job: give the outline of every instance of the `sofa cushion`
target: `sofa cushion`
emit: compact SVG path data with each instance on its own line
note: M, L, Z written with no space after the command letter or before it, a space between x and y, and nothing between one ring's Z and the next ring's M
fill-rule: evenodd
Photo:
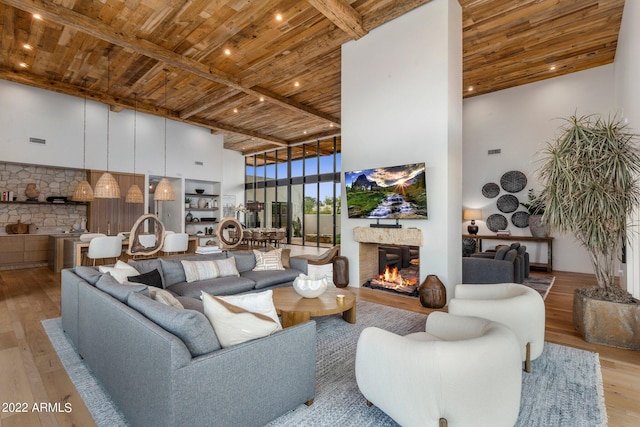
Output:
M498 246L494 258L494 259L499 260L503 260L506 254L510 249L510 247L508 246Z
M179 296L174 297L181 303L184 309L190 310L194 310L204 314L203 302L199 299L189 297Z
M140 274L136 269L126 263L122 261L118 260L115 265L111 267L107 266L99 266L99 270L101 273L105 273L109 272L120 284L124 283L127 279L127 277L136 275Z
M209 353L221 348L216 335L208 319L201 313L191 310L183 310L161 304L141 295L135 294L131 294L128 299L128 305L164 329L180 338L184 343L193 357Z
M141 284L128 284L130 282L125 282L126 284L122 284L115 279L110 273L104 273L96 283L97 288L126 304L129 294L134 293L141 293L148 297L149 295L148 286Z
M205 314L211 323L222 347L227 347L270 335L282 329L281 325L268 316L258 313L253 313L242 308L226 302L219 298L204 292L203 291L202 297Z
M253 250L256 261L256 266L251 270L256 271L263 271L284 270L284 268L281 259L282 253L282 249L276 249L271 251L265 252Z
M268 245L266 249L268 250L266 251L271 251L279 249L281 250L281 261L284 268L291 268L290 263L290 249L288 248L277 248L272 245Z
M160 272L156 269L149 272L143 273L138 275L128 276L127 281L136 283L140 283L162 289L163 285L162 278Z
M174 284L166 289L178 295L194 298L200 298L201 292L204 291L213 295L227 295L240 293L250 291L255 288L256 283L249 278L233 276L229 276L189 283L185 281L180 283Z
M518 254L517 249L511 249L507 251L504 257L504 260L507 261L513 262L516 258Z
M292 269L283 269L285 270L261 271L250 271L241 273L241 277L252 280L255 284L255 289L261 289L276 285L285 284L291 284L300 273L300 271Z
M96 268L92 267L80 266L76 266L74 270L76 274L81 278L86 281L93 286L95 286L97 281L101 278L103 274Z
M250 271L254 268L256 264L256 260L253 251L234 251L230 253L231 257L235 258L235 263L238 271L241 273L248 271Z
M148 259L136 260L131 259L126 262L142 274L150 272L154 270L158 270L162 278L163 288L167 286L164 283L164 274L162 268L162 264L159 258L152 259Z

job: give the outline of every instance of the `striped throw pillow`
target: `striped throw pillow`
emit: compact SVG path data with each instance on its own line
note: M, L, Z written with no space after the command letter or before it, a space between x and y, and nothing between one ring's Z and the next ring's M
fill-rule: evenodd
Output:
M217 265L214 260L204 261L191 261L181 260L184 269L186 280L189 283L196 281L215 278L220 276L219 270Z

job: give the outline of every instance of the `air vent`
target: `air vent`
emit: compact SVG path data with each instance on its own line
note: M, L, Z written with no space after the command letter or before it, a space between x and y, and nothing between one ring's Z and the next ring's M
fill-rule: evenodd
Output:
M488 151L488 155L492 155L499 154L501 153L501 149L491 149L489 150Z
M29 140L29 142L41 144L46 144L46 140L44 139L32 137L30 137Z
M195 161L195 165L202 166L205 164L201 161Z

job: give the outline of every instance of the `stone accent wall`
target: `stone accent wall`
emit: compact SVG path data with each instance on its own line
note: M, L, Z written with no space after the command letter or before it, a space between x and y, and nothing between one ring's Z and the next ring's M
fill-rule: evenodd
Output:
M25 191L27 184L34 183L40 192L39 201L44 202L49 196L65 196L70 198L76 185L82 180L87 178L85 170L67 169L34 165L28 165L0 162L0 192L12 191L17 198L17 202L25 202L27 198ZM79 223L81 218L86 217L87 205L63 204L23 203L0 203L0 226L3 233L6 225L18 222L33 224L38 227L59 227L70 230L74 223Z

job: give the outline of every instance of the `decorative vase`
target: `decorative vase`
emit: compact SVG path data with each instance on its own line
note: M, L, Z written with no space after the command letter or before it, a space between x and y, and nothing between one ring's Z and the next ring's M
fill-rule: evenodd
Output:
M319 276L309 276L301 274L294 280L293 285L294 289L298 294L304 298L316 298L323 294L326 290L328 285L328 281L325 276L317 277Z
M529 225L530 231L533 237L549 237L549 229L546 223L542 219L542 215L531 215L529 218Z
M199 198L197 204L198 202L198 208L201 208L199 209L205 208L207 201L206 203L206 199L202 198Z
M349 282L349 266L348 259L343 256L336 256L333 261L333 281L336 287L340 288L344 288L348 286Z
M437 275L428 275L418 289L420 302L424 307L431 308L443 308L446 304L446 289L444 285L440 280Z

